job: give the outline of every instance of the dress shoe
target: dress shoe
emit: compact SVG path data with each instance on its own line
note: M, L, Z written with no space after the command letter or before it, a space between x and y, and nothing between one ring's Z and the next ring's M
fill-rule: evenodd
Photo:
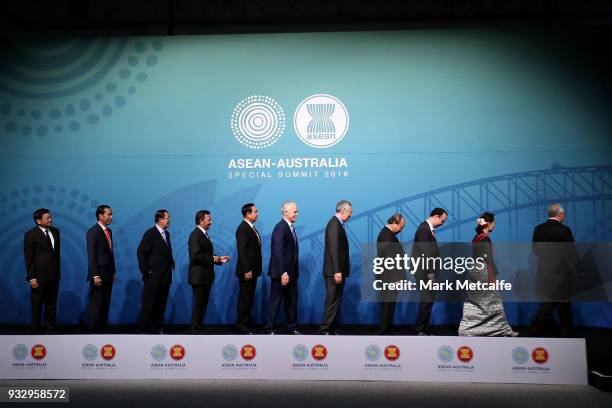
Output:
M291 330L290 329L289 334L294 335L301 335L302 333L297 330Z
M321 332L320 330L318 334L321 335L331 335L333 334L329 331L323 330Z
M266 333L270 335L274 335L276 334L275 330L271 329L267 330Z

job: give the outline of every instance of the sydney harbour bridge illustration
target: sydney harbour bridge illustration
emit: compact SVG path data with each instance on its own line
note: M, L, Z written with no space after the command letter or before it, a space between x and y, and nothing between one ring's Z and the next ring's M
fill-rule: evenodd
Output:
M406 219L406 226L400 237L401 242L410 242L417 226L424 221L433 207L441 207L447 209L449 216L447 223L440 229L439 233L445 241L470 241L475 233L473 229L476 217L484 211L492 211L498 216L504 216L508 223L504 228L512 241L518 241L520 223L527 223L530 233L536 223L542 222L546 216L546 209L549 204L559 202L567 208L567 221L572 227L575 222L577 203L588 203L590 207L590 218L595 222L606 220L610 215L608 201L612 199L612 166L564 167L555 164L549 169L516 173L474 180L429 191L397 200L375 208L354 215L346 227L352 246L358 246L364 242L363 237L367 237L365 242L375 242L378 233L390 215L400 212ZM323 250L323 229L301 237L302 249ZM604 236L611 236L609 225ZM602 234L590 238L596 241Z
M360 251L364 243L373 242L388 217L398 211L407 218L407 225L399 239L409 243L417 225L424 220L431 209L437 206L446 208L450 218L438 233L439 240L449 242L468 242L472 239L475 217L485 210L496 212L499 225L495 241L528 242L533 226L545 219L547 204L559 202L566 207L567 222L574 230L576 239L583 242L608 241L612 238L612 166L564 167L555 164L551 168L489 177L453 185L396 200L366 211L358 210L346 226L350 241L352 265L352 277L345 300L353 303L352 308L361 310L358 297ZM193 227L192 213L199 208L209 208L215 216L214 235L216 253L233 255L233 261L219 270L210 302L208 315L212 323L229 323L233 314L237 289L233 271L236 259L234 234L237 209L245 202L256 201L260 186L250 187L218 200L215 196L217 180L209 180L172 191L138 211L131 219L113 224L116 247L117 268L120 273L112 301L123 306L111 308L111 319L123 323L135 322L139 307L141 284L135 254L142 232L152 224L152 215L157 208L169 208L173 215L172 234L174 253L177 264L168 310L171 322L180 323L190 315L191 292L186 282L188 259L186 240ZM0 309L4 312L2 323L26 323L29 298L23 263L21 235L32 226L31 213L33 208L50 207L62 232L62 279L59 306L63 311L61 318L65 323L77 323L84 317L87 289L85 279L87 267L84 233L93 222L93 213L99 201L88 193L64 186L25 186L20 189L0 194L0 251L4 263L0 283ZM304 235L298 226L300 242L300 312L301 320L317 320L324 290L321 275L324 228ZM260 317L264 310L268 287L267 279L261 279L254 313ZM270 234L263 237L264 266L268 263Z

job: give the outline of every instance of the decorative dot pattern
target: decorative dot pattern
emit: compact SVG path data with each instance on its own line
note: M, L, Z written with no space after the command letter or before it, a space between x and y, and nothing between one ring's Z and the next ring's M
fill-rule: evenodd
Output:
M15 134L27 137L34 135L38 137L45 137L51 134L60 134L64 132L75 132L80 130L85 126L93 126L99 123L102 119L111 117L118 110L127 106L128 98L136 93L138 86L145 83L149 77L149 71L159 63L159 54L164 48L163 42L158 40L146 42L139 39L133 41L122 39L127 45L122 48L121 54L104 78L96 86L96 90L88 96L82 91L79 98L71 102L42 109L35 107L16 106L13 102L0 102L0 128L8 134Z

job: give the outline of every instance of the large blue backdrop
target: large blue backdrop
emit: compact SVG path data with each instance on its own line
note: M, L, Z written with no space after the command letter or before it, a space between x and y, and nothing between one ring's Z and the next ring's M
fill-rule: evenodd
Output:
M192 293L186 282L188 258L186 243L197 209L210 209L213 215L212 235L217 253L234 256L230 264L219 267L206 317L206 323L233 323L237 290L234 235L242 204L253 200L261 210L258 226L263 238L265 268L269 257L269 237L284 200L295 200L299 205L298 233L301 243L299 320L303 323L319 323L323 311L322 232L339 199L352 200L355 215L348 225L353 268L341 310L341 323L368 324L377 322L378 305L360 301L360 245L374 240L385 219L398 210L410 219L401 237L409 242L416 226L435 205L447 208L451 217L438 236L439 241L471 241L475 217L486 209L499 214L494 239L499 242L529 242L534 225L546 218L546 205L557 200L566 206L567 222L579 242L608 241L612 238L612 161L610 81L607 68L552 34L446 30L442 31L326 33L44 40L11 43L0 54L0 178L0 323L28 323L30 306L22 254L23 234L33 223L30 215L37 207L49 207L63 235L62 276L59 309L59 323L76 323L84 320L87 299L85 232L95 221L93 210L102 202L114 207L113 227L118 271L111 308L111 323L134 323L139 310L141 287L135 251L144 230L153 225L154 210L162 207L171 211L174 254L177 264L166 315L170 323L188 323ZM577 325L612 327L612 306L608 303L574 304ZM434 308L434 324L454 324L460 320L461 305L439 303ZM527 324L535 309L535 304L507 304L511 324ZM270 281L261 278L256 296L255 317L261 323ZM395 322L413 324L417 303L401 304Z

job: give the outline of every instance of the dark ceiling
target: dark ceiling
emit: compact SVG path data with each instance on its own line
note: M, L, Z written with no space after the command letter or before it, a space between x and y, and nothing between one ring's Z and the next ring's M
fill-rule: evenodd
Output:
M441 0L424 1L384 0L374 1L356 0L172 0L23 0L6 2L0 20L2 36L9 37L84 35L174 35L185 34L355 30L460 27L520 27L555 28L611 27L612 18L612 2L607 0L537 0L531 1Z

